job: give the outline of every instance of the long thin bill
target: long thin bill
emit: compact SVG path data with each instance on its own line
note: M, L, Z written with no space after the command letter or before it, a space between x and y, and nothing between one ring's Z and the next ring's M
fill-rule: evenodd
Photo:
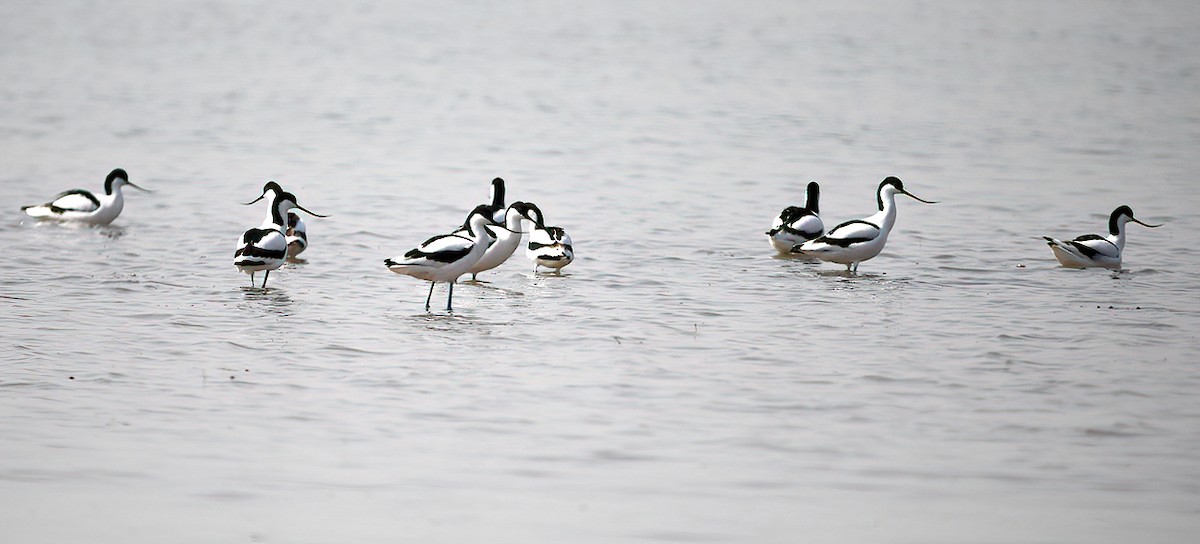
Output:
M250 202L245 203L242 205L251 205L255 203L264 199L265 197L265 192L264 195L259 197L254 200Z
M916 196L909 192L905 191L904 191L903 195L904 194L914 199L924 203L930 204L934 204L939 203L936 201L931 201L925 200Z
M1131 218L1131 220L1141 225L1151 228L1157 228L1163 226L1163 224L1153 225L1145 223L1135 218Z
M318 217L328 217L328 215L323 215L315 213L303 207L298 204L296 204L296 208L301 210L313 216Z

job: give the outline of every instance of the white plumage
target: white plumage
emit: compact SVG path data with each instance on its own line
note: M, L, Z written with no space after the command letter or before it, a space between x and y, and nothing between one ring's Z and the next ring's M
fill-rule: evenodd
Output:
M523 202L515 202L507 208L505 215L505 222L499 226L490 225L485 227L493 239L489 244L483 256L468 271L471 275L474 282L477 278L477 274L497 267L504 263L516 250L522 239L522 229L524 221L533 221L531 215L533 214L531 205ZM464 223L464 227L454 233L459 234L465 231L467 227Z
M289 211L287 215L288 226L285 233L287 242L287 257L293 259L306 250L308 246L308 241L306 225L302 219L298 214Z
M1064 267L1077 268L1100 267L1118 270L1121 266L1123 249L1126 240L1125 225L1131 221L1150 228L1156 228L1162 226L1147 224L1135 218L1132 210L1129 206L1123 205L1115 209L1109 217L1109 236L1103 236L1092 234L1084 235L1065 241L1043 236L1056 258Z
M269 272L282 266L288 256L288 239L285 233L286 217L290 209L298 209L317 217L326 217L307 210L298 204L295 196L285 191L275 182L271 181L264 185L262 196L246 205L252 204L266 198L271 198L271 203L267 216L259 227L246 230L238 240L234 258L234 265L241 271L249 274L252 287L254 283L254 274L259 271L267 272L262 285L264 289L269 278Z
M534 223L526 250L526 256L535 263L535 272L539 266L560 270L573 262L574 257L573 244L569 235L560 227L544 225L544 216L539 208L531 202L528 206L528 215Z
M437 282L450 283L447 305L447 310L452 311L452 301L453 285L461 275L465 274L486 252L489 242L493 239L485 228L491 220L492 213L488 204L476 207L468 217L469 230L463 235L451 233L432 237L416 248L410 250L401 257L384 259L384 263L391 271L431 282L430 288L425 307L429 310L433 288Z
M766 232L773 248L780 253L789 253L794 247L823 234L824 226L819 214L819 185L815 182L810 182L806 189L806 199L803 206L790 206L784 209L773 221L771 229Z
M124 200L121 187L127 185L146 192L151 192L130 182L127 173L119 168L110 172L106 178L104 194L96 195L89 191L81 189L69 190L57 195L54 200L43 204L25 206L21 208L28 216L41 220L50 220L85 223L91 225L107 225L117 218L123 209Z
M504 224L506 215L506 209L504 204L506 191L505 186L505 181L498 177L493 179L491 186L491 200L489 206L492 221L497 224Z
M848 221L829 230L826 234L797 246L793 251L827 261L846 265L848 270L856 272L859 263L877 256L881 252L894 225L896 215L895 194L903 194L924 203L936 203L924 200L906 191L901 180L895 177L888 177L879 184L877 191L877 200L878 212L864 219Z

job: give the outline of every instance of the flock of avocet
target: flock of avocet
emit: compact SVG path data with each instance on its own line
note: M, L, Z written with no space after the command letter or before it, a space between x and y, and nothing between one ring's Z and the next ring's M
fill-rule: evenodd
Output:
M447 310L452 310L453 287L458 278L468 273L476 280L479 273L498 267L514 254L521 242L524 222L532 224L525 255L534 263L535 273L541 266L558 272L575 260L572 240L562 227L546 226L543 212L533 203L515 202L505 208L505 181L496 177L492 182L492 202L477 206L467 217L462 226L449 233L434 236L399 257L385 259L384 264L393 272L429 281L431 288L424 307L429 310L433 289L437 282L449 283ZM294 194L286 191L276 181L269 181L263 186L260 196L245 205L252 205L263 200L270 202L266 217L258 227L246 230L238 240L233 263L239 270L250 275L251 285L255 285L255 273L264 272L262 287L266 288L270 272L279 268L290 259L295 260L308 246L307 226L293 209L302 211L315 217L325 217L301 206ZM21 207L25 213L37 219L103 225L111 223L122 211L124 203L121 187L126 185L147 191L130 182L124 169L114 169L105 180L105 194L98 196L81 188L63 192L48 203Z
M532 224L526 255L535 265L559 271L575 259L571 238L561 227L547 226L541 210L533 203L515 202L505 207L505 183L500 177L492 180L492 201L474 208L460 227L448 233L436 235L398 257L383 260L388 270L431 282L425 306L428 311L434 287L439 282L449 284L446 310L451 310L454 285L461 276L469 273L475 281L479 273L495 268L506 261L520 245L525 222ZM845 265L849 272L856 272L859 264L881 253L896 220L896 194L904 195L927 204L936 204L908 192L899 178L889 176L880 183L876 192L877 212L865 218L846 221L826 231L819 213L820 186L815 182L808 183L804 205L787 207L777 216L767 234L771 244L779 253L809 257ZM234 255L234 266L249 275L253 287L255 272L264 271L263 289L271 271L279 268L289 259L296 259L308 247L307 226L293 209L324 218L300 205L295 195L284 190L277 182L271 181L264 185L260 196L246 205L266 200L271 204L263 223L242 233ZM121 188L126 185L150 192L130 182L124 169L115 169L106 177L102 196L79 188L61 193L48 203L21 207L31 218L99 225L109 225L122 211L124 203ZM1147 227L1156 228L1135 218L1130 206L1118 206L1110 216L1107 236L1088 234L1066 241L1044 236L1058 261L1065 267L1119 269L1126 237L1125 226L1130 221Z
M875 257L882 251L896 218L895 195L901 194L927 204L937 203L922 199L907 191L899 178L889 176L880 183L876 192L877 212L866 218L846 221L827 231L819 215L819 186L815 181L807 185L805 205L787 207L774 220L771 230L766 232L773 247L780 253L806 256L845 265L848 271L857 272L858 264ZM1112 269L1120 269L1122 252L1125 242L1125 224L1131 221L1147 227L1156 228L1162 225L1150 225L1135 218L1131 207L1123 205L1115 209L1110 216L1108 236L1089 234L1065 241L1049 237L1044 237L1060 264L1072 268L1102 267Z

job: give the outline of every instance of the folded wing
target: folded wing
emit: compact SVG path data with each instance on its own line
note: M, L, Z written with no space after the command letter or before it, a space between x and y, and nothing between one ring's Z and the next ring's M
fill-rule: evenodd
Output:
M871 241L878 237L881 229L873 223L861 220L852 220L841 224L833 228L824 235L812 240L813 243L822 243L842 247L847 247L853 244Z

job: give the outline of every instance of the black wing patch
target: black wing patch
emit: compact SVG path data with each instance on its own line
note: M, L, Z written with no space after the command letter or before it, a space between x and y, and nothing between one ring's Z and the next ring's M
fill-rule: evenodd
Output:
M804 237L810 234L802 232L791 227L791 224L808 215L817 215L807 208L791 206L784 209L781 213L779 217L781 225L766 232L766 234L773 236L781 231L794 235Z
M785 209L781 214L781 220L786 224L794 222L808 215L815 215L812 211L806 208L796 207L792 206Z
M245 231L242 238L242 242L245 244L254 244L260 242L263 238L271 233L279 231L271 229L264 229L254 228Z
M235 251L235 257L252 257L274 259L285 259L287 254L286 250L272 250L266 249L253 245L248 245Z
M1080 253L1089 258L1093 258L1098 252L1094 249L1084 244L1079 243L1073 240L1065 242L1068 244L1080 252Z
M256 228L247 230L243 235L242 240L244 246L236 250L235 257L253 257L275 259L281 259L286 258L286 249L280 250L273 250L260 247L255 245L271 233L278 233L278 231L270 229L261 229Z
M1080 253L1089 258L1094 258L1100 252L1087 245L1079 242L1098 240L1105 242L1112 246L1115 253L1116 249L1116 245L1106 238L1093 234L1089 234L1080 236L1072 240L1065 242L1080 251Z
M421 244L421 248L427 246L438 240L449 237L453 237L462 238L468 240L472 239L456 234L451 234L444 234L436 235L428 239ZM414 249L408 253L411 253L416 250Z
M844 227L855 224L863 224L879 230L879 226L865 220L851 220L840 224L830 230L828 234L819 237L812 241L842 247L848 247L853 244L858 243L869 242L876 237L862 237L834 238L829 235L836 235L837 230Z
M48 204L52 212L61 214L65 211L82 211L86 212L91 211L100 207L100 201L91 192L80 189L75 189L60 193ZM76 195L81 196L92 202L96 208L90 209L65 208L54 205L53 202L63 197L71 195Z
M822 242L830 245L842 247L848 247L854 244L868 242L875 238L835 238L821 237L814 241Z
M460 248L462 249L446 250L430 253L426 253L418 249L411 250L404 255L408 258L426 258L435 261L447 263L453 262L463 258L472 251L470 247Z

